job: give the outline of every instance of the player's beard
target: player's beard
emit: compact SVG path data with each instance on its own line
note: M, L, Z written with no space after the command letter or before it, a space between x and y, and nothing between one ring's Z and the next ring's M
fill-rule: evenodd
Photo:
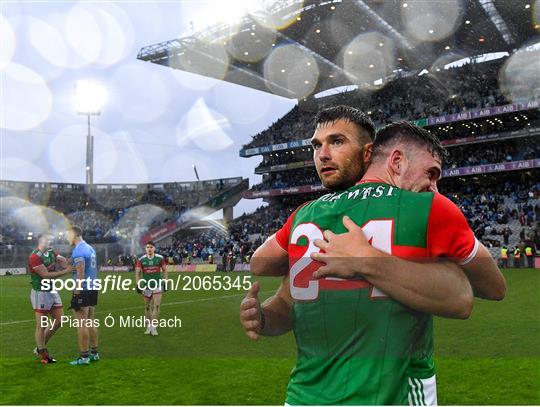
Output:
M349 161L348 165L336 167L337 173L333 176L324 180L320 173L318 174L324 187L332 191L340 191L348 189L357 183L363 176L367 169L368 165L362 161L354 162ZM365 152L362 148L361 158Z

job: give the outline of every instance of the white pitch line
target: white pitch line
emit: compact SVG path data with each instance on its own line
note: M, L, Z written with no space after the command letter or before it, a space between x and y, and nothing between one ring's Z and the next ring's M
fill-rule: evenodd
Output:
M244 293L240 294L222 296L197 299L189 300L172 302L168 303L162 303L160 307L168 306L186 304L191 303L204 302L208 301L224 299L228 298L241 297L247 295ZM141 306L135 306L122 308L118 309L110 310L97 311L96 314L111 313L143 308L141 304ZM20 320L5 322L1 322L0 326L6 325L10 325L22 323L34 322L36 319L30 319L26 320ZM270 289L266 291L261 291L261 293L265 293L272 292Z

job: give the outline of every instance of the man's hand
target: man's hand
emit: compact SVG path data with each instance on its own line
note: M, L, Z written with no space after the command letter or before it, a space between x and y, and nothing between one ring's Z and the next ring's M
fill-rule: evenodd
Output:
M261 318L261 308L258 296L259 290L260 289L259 282L254 282L248 292L246 296L242 301L240 307L240 321L245 334L250 340L258 340L260 332Z
M329 230L324 231L324 240L318 239L314 240L314 245L324 251L324 253L312 253L310 258L324 264L313 274L313 278L336 277L350 279L363 277L361 272L362 268L379 258L385 256L383 253L372 247L365 237L362 229L351 220L348 216L343 216L343 223L348 232L340 234L335 234Z

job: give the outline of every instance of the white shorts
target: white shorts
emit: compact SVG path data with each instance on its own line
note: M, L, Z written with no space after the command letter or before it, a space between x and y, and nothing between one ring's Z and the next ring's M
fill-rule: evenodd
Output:
M54 293L46 291L38 291L32 288L30 295L32 306L35 312L44 313L48 313L51 309L56 308L62 308L63 305L60 297L58 293Z
M409 378L409 391L408 398L410 406L436 406L437 404L436 379L435 375L427 379Z
M154 290L148 289L144 289L143 291L142 289L143 296L147 298L152 298L153 295L160 294L162 293L162 290L158 289Z

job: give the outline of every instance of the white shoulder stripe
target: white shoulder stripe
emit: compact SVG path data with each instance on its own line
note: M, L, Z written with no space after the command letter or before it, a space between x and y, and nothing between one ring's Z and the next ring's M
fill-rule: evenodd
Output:
M479 247L480 243L476 237L475 238L475 242L473 248L471 252L466 258L459 262L460 265L465 265L472 261L473 259L476 255L479 249Z

